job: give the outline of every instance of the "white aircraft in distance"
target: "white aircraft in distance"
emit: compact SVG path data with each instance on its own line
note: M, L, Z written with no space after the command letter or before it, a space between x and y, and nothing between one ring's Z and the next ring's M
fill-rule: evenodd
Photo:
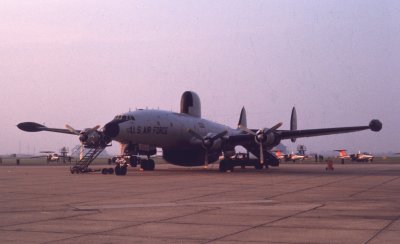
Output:
M364 162L372 162L374 158L374 156L366 152L361 153L360 150L359 152L355 154L351 154L350 157L353 160L351 161Z
M219 162L219 170L224 172L238 165L229 159L236 154L235 147L241 145L258 158L260 162L254 166L258 169L270 166L279 166L279 160L271 150L283 140L290 139L294 142L296 138L318 136L351 132L369 129L373 131L381 131L382 123L378 120L373 120L366 126L361 126L297 130L297 119L295 107L292 111L290 125L290 130L279 130L281 122L269 128L251 129L247 127L246 113L244 107L242 108L237 128L231 128L225 125L201 118L201 105L199 96L195 92L187 91L181 96L180 113L158 110L138 110L118 115L100 130L100 126L81 130L77 130L66 124L66 129L52 128L33 122L24 122L17 125L21 130L31 132L46 131L78 135L82 145L94 150L89 156L85 156L71 169L71 173L86 172L91 170L87 167L93 158L113 141L121 143L121 154L116 162L115 171L116 175L126 175L128 163L135 167L138 163L143 170L154 170L155 162L149 157L156 154L156 148L163 148L163 158L169 163L182 166L205 166L218 160L219 156L224 155L224 159ZM102 173L114 173L114 168L103 169ZM139 156L147 156L143 158Z
M292 152L292 153L288 155L285 157L285 161L291 161L296 162L296 160L304 161L304 159L309 158L305 155L296 154Z
M59 162L61 159L65 164L68 160L68 162L71 162L72 158L65 153L60 154L56 153L53 151L40 151L41 155L42 153L43 155L31 157L34 158L46 158L47 163L52 162Z
M43 154L44 155L38 156L35 157L45 157L47 162L54 161L58 162L60 158L58 154L53 151L41 151L39 152Z
M339 149L341 150L333 150L339 152L339 156L337 158L341 159L343 165L345 159L350 159L353 161L361 162L364 161L373 161L374 158L375 157L368 153L362 153L359 151L358 153L349 155L347 154L347 150L343 149Z

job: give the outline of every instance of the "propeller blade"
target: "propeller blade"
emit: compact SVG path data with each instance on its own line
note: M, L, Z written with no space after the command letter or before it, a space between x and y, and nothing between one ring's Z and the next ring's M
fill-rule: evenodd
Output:
M283 123L281 122L279 122L279 123L269 129L267 132L271 132L276 130L280 127L281 127Z
M84 156L83 153L84 155L84 147L83 143L81 143L80 150L79 159L82 160Z
M78 131L76 130L71 126L67 124L65 124L66 129L68 129L68 130L76 135L79 135Z
M264 144L260 143L260 164L263 165L264 163L264 158L263 149L263 145Z
M204 168L208 168L208 162L209 164L208 155L208 149L210 149L213 145L214 141L223 137L229 132L225 130L211 137L210 136L211 133L210 133L204 137L203 137L191 129L187 129L188 133L192 135L194 137L202 142L202 147L204 148L205 152L205 157Z
M188 129L188 133L189 133L194 137L199 140L203 141L203 137L201 136L191 129Z
M207 169L208 167L208 162L209 164L208 159L208 151L209 150L205 149L205 161L204 168Z
M100 125L96 125L96 126L91 129L93 130L98 130L100 127Z

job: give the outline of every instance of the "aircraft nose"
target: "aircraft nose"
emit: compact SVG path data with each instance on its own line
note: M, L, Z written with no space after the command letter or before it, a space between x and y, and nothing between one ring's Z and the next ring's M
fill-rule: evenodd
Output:
M110 138L114 138L118 135L120 131L119 124L117 121L111 121L104 126L103 131L104 135Z

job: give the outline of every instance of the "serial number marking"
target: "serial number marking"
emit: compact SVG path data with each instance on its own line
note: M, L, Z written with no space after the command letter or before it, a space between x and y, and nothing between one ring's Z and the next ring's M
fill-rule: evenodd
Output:
M168 133L168 127L156 126L132 126L127 129L127 131L128 133L133 134L146 134L167 135Z

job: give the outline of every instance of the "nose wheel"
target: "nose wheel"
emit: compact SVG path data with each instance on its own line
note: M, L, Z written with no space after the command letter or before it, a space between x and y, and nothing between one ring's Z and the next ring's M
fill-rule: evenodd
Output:
M127 166L126 164L122 165L117 164L115 168L115 175L119 176L123 176L127 174Z

